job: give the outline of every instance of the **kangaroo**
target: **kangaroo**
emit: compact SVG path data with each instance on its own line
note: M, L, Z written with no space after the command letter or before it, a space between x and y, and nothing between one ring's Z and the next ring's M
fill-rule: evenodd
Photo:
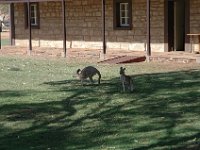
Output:
M100 84L101 74L95 67L91 66L89 66L85 67L85 68L81 70L82 69L78 69L76 73L78 78L81 80L81 84L83 85L83 81L88 78L90 79L91 83L94 83L93 78L93 76L97 74L99 76L98 80L98 84Z
M133 87L133 82L131 77L127 75L125 75L125 72L126 68L120 67L120 78L122 85L123 90L125 93L126 89L127 89L132 92L134 88Z

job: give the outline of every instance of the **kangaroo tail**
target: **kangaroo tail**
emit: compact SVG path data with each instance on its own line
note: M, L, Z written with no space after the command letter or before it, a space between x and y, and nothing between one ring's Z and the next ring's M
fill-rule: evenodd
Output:
M132 92L135 88L132 78L131 80L131 90Z

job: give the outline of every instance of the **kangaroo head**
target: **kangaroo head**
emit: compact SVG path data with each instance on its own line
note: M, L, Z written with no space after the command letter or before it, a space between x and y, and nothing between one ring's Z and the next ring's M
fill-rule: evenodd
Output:
M120 75L124 75L125 73L126 68L120 67Z

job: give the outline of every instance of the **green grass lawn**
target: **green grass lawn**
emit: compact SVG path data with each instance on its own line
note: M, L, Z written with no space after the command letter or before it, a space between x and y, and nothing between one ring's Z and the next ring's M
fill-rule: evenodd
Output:
M1 43L2 46L9 45L9 40L7 39L3 39L2 38Z
M56 59L25 57L0 56L0 150L69 150L73 149L110 150L114 149L119 150L189 150L200 149L200 65L165 63L139 63L128 65L111 65L90 63L78 61L68 61L64 58ZM87 84L84 86L80 86L80 81L72 77L76 70L88 65L92 65L98 68L102 74L102 83L100 86ZM120 66L127 67L126 73L132 76L135 84L136 90L132 93L123 93L119 79L119 70Z

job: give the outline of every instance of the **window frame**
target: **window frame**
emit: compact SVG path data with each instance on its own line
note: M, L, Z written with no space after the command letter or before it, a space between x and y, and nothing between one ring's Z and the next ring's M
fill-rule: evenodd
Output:
M39 29L40 27L40 20L39 7L39 3L37 2L31 2L30 5L30 14L31 18L29 19L35 19L36 24L32 24L32 20L31 23L31 28L35 29ZM25 27L27 30L28 26L28 6L27 5L29 4L25 3ZM32 8L34 8L34 12L33 10L35 16L32 16Z
M113 0L113 26L114 26L113 28L117 30L117 29L121 30L119 29L124 30L131 30L132 28L132 0ZM120 8L121 4L127 4L128 6L127 5L128 9L128 13L126 15L125 13L126 19L128 16L129 20L128 22L130 23L126 26L127 25L123 25L125 26L121 25L121 21L122 17L121 16L121 12Z

